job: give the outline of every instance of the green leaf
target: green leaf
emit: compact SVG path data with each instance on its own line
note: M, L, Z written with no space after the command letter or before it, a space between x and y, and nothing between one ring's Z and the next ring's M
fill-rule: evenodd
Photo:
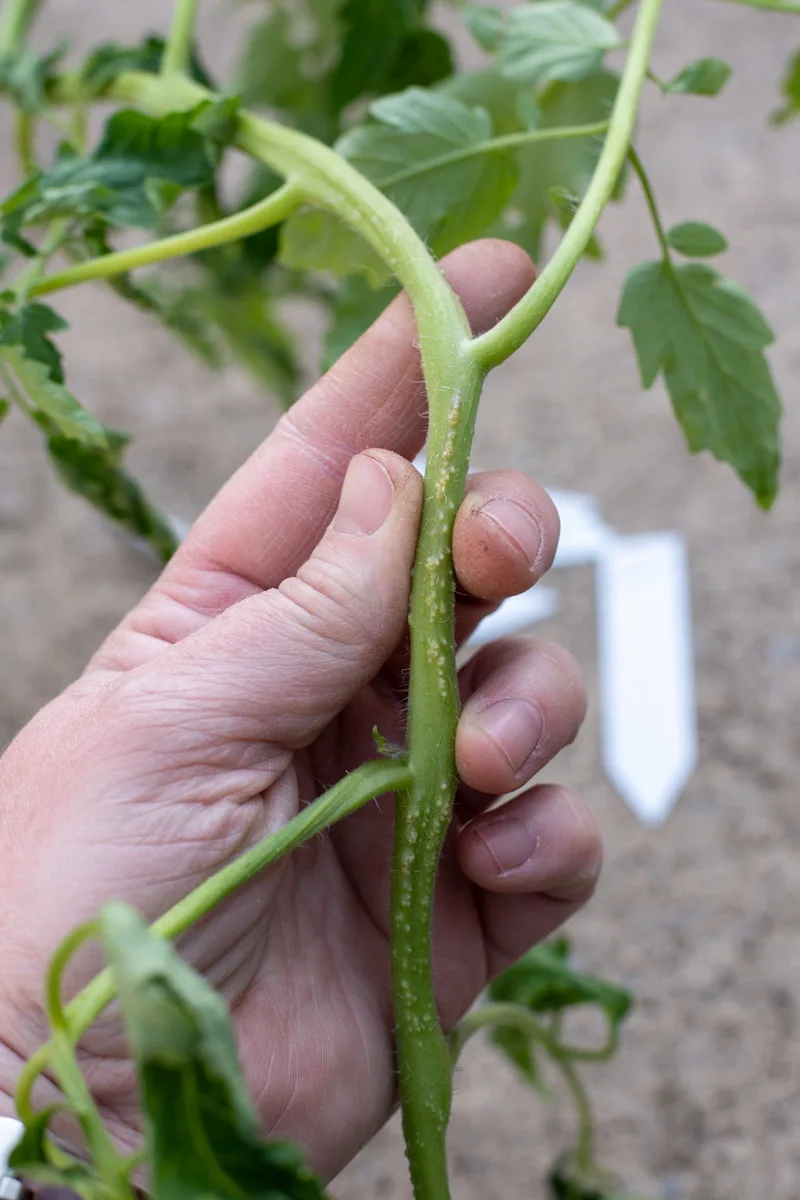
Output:
M560 938L534 948L489 986L488 993L491 1001L518 1004L535 1014L559 1012L569 1007L588 1004L599 1007L605 1015L613 1033L630 1010L631 998L628 992L595 977L577 972L569 964L569 941L565 938ZM525 1076L531 1086L546 1094L547 1090L537 1059L535 1039L521 1030L499 1024L492 1031L491 1040Z
M0 423L6 417L10 410L10 405L9 401L3 398L0 398Z
M122 73L133 71L157 73L160 69L165 47L164 39L157 36L147 36L140 44L132 46L122 46L116 43L103 43L94 48L81 68L81 82L83 90L92 98L102 95ZM190 77L208 89L214 89L214 82L198 57L196 47L192 47L190 58Z
M511 201L511 214L517 218L513 224L506 215L497 229L497 233L521 244L536 262L541 259L543 234L548 220L556 221L562 228L564 215L553 202L552 189L557 188L577 199L582 197L589 183L602 147L602 138L572 138L531 144L518 148L519 186ZM541 99L543 128L586 124L607 120L616 95L619 77L611 73L603 72L579 82L550 85ZM621 193L622 178L614 198ZM599 242L593 243L599 254Z
M206 291L196 290L189 298L190 308L202 314L206 322L216 329L229 356L240 363L268 390L278 395L286 408L297 398L301 379L301 374L293 341L273 312L268 294L258 286L237 292Z
M770 119L772 124L779 126L796 117L800 114L800 50L790 60L782 85L782 90L785 101L784 105L773 113Z
M50 1122L56 1113L63 1110L64 1105L52 1105L35 1113L25 1124L22 1136L8 1158L9 1168L16 1174L30 1181L49 1187L65 1188L88 1198L97 1196L101 1191L101 1182L89 1165L71 1157L58 1167L54 1165L48 1152L48 1138Z
M27 357L43 364L47 369L49 377L56 383L63 383L62 355L48 335L67 329L67 323L50 307L37 302L29 302L13 313L0 312L0 346L18 346L23 349Z
M478 5L468 5L461 10L461 15L474 38L483 49L490 52L498 48L502 34L504 22L504 15L500 10L489 5L480 4Z
M723 277L706 264L686 263L675 267L662 261L641 264L628 275L618 315L618 324L631 330L644 386L648 388L662 371L676 415L692 451L709 450L716 458L731 464L765 509L771 505L777 492L780 460L779 433L781 406L763 349L773 341L773 333L753 301L741 287Z
M374 102L370 109L372 120L349 131L337 144L335 149L391 198L437 255L479 235L500 215L517 183L513 158L490 149L492 130L490 116L482 108L470 108L447 94L414 87ZM385 281L389 272L357 235L327 213L303 212L291 218L282 229L282 259L289 267L327 269L341 276L361 270L378 285Z
M24 46L12 53L0 57L0 91L5 92L24 113L35 114L41 112L46 103L46 89L57 73L56 68L66 52L67 44L62 43L51 52L41 55L29 46Z
M576 971L569 963L570 946L568 938L562 937L539 945L526 953L520 960L489 985L489 996L495 1001L518 1003L535 1014L559 1012L567 1008L580 1005L592 1005L602 1009L612 1029L617 1029L628 1013L632 1003L630 994L624 989L593 976Z
M239 96L221 96L199 107L190 126L211 142L226 146L232 142L236 134L238 125L238 112L241 102Z
M194 1200L198 1197L232 1200L245 1196L261 1200L323 1200L321 1185L303 1165L300 1153L287 1143L264 1143L259 1136L257 1116L251 1104L239 1066L229 1016L221 997L178 956L170 944L148 930L134 910L119 902L107 905L101 916L102 937L117 987L126 1028L139 1077L140 1098L144 1112L151 1186L159 1200Z
M342 281L331 311L331 324L325 337L322 370L327 371L380 315L399 290L397 284L378 289L371 287L365 279L355 276Z
M150 503L138 482L125 471L122 462L123 451L129 440L128 436L113 430L106 430L107 446L85 445L70 438L52 436L48 438L48 450L57 474L68 489L88 500L92 506L131 535L148 543L162 561L167 562L177 548L178 540L172 527L160 512Z
M80 70L82 87L89 97L99 96L110 87L119 75L128 71L138 71L148 73L157 73L160 67L165 45L164 41L161 37L149 36L136 46L126 47L113 43L102 44L94 48Z
M390 273L379 256L360 235L332 214L321 210L307 209L297 213L281 226L279 260L289 268L300 270L326 270L339 277L362 272L378 287L390 279Z
M498 61L501 72L514 82L532 84L550 80L572 81L582 79L599 70L605 53L619 44L619 35L614 25L599 13L576 0L542 0L538 3L521 6L511 11L499 48Z
M339 112L359 96L379 94L386 90L386 83L409 35L420 27L425 4L423 0L346 0L339 15L344 31L341 47L341 56L331 78L331 98L334 109Z
M706 57L689 64L673 79L662 86L665 93L682 93L706 96L716 96L726 84L732 72L730 65L720 58Z
M710 257L724 252L728 247L727 239L712 226L701 222L687 221L674 226L667 232L667 242L675 250L686 257L695 258Z
M401 91L411 86L428 87L451 75L455 67L450 44L443 35L432 29L422 28L410 32L402 41L384 79L380 90L387 93Z
M13 228L65 215L105 220L110 226L155 228L166 200L170 203L181 190L211 185L219 156L218 148L193 127L196 119L209 108L208 101L193 111L172 113L158 120L135 111L120 111L109 119L100 143L90 156L82 157L65 150L50 170L30 179L2 205L3 214L12 220Z
M568 1159L556 1164L548 1177L548 1189L553 1200L616 1200L623 1200L617 1193L614 1183L600 1177L601 1172L591 1173L587 1176L578 1170L572 1162Z
M27 356L21 346L0 345L0 357L6 362L25 393L35 415L41 414L60 435L90 446L106 446L106 433L101 423L87 411L63 384L53 381L46 367L40 362Z

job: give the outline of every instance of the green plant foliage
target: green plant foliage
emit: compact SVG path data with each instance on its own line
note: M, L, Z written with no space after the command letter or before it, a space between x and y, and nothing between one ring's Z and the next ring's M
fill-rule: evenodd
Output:
M676 413L692 451L710 450L718 459L730 463L766 509L776 496L780 458L778 428L782 409L763 350L773 341L773 333L746 291L705 264L689 263L676 266L662 261L641 264L628 275L617 320L632 333L643 384L648 389L662 372Z
M706 57L688 65L676 76L662 87L666 93L688 94L712 97L718 95L730 77L732 70L729 64L718 58Z
M585 78L598 70L606 52L619 44L620 38L615 26L599 13L577 0L540 0L542 2L519 6L511 11L498 44L498 61L502 73L514 82L533 84L551 80L572 81Z
M363 277L353 276L343 281L331 308L331 323L325 337L322 370L326 371L362 335L384 310L399 290L396 285L389 285L382 288L373 288Z
M74 439L56 435L48 436L48 451L58 476L68 489L86 499L99 511L134 537L146 542L165 563L177 549L178 539L173 529L158 511L150 504L138 482L127 473L122 464L123 452L130 440L128 436L113 430L105 430L106 446L87 445Z
M782 90L784 101L783 105L771 115L771 122L775 125L781 125L800 115L800 50L790 60L782 85Z
M157 119L132 110L119 112L109 119L99 146L88 156L79 156L65 147L52 168L31 178L3 204L3 215L10 220L13 231L60 216L99 220L116 227L155 228L163 211L173 203L182 190L207 186L213 182L219 155L214 143L195 128L195 122L207 115L208 103L190 112L179 112Z
M495 51L500 44L504 25L504 16L500 10L489 5L469 5L461 10L461 14L471 33L483 50L490 51Z
M576 971L570 964L570 944L568 938L562 937L533 948L526 955L489 985L488 994L491 1001L515 1004L538 1016L561 1013L572 1006L589 1005L600 1009L607 1019L610 1033L613 1037L630 1010L632 999L627 991L593 976ZM500 1025L492 1031L492 1040L523 1073L532 1085L541 1089L541 1075L536 1060L536 1043L531 1036L517 1028Z
M548 141L520 147L517 153L519 186L511 201L511 214L516 220L509 219L508 213L500 224L498 232L520 243L537 262L541 260L543 235L548 221L555 221L563 228L565 214L553 197L553 188L564 189L557 194L581 198L590 180L602 147L602 138L592 137ZM578 83L552 85L540 99L543 128L584 125L607 120L616 96L619 80L612 72L602 72ZM621 178L617 196L623 186Z
M105 429L79 402L65 386L60 354L48 335L66 327L66 323L51 309L36 302L24 306L15 313L0 310L0 363L11 376L24 397L24 403L33 416L39 418L62 437L70 438L85 445L103 447L107 445Z
M490 115L480 107L469 107L450 96L414 87L370 105L370 120L346 133L335 148L396 204L421 236L440 254L480 233L499 216L516 187L517 175L513 157L491 148L493 130ZM282 257L287 265L298 268L312 266L344 275L361 268L380 284L385 279L385 268L376 266L374 254L362 248L361 239L335 218L316 213L294 216L283 230Z
M667 241L670 247L686 257L695 258L710 257L724 252L728 247L727 239L715 228L705 223L688 221L672 227L667 233Z
M91 1167L71 1157L66 1161L62 1161L56 1166L49 1151L49 1126L53 1118L62 1108L58 1105L54 1105L37 1112L25 1125L23 1135L9 1156L9 1168L28 1181L37 1183L47 1187L66 1188L84 1197L98 1196L98 1181Z
M66 52L66 44L61 44L48 54L41 54L28 46L17 52L0 56L0 90L12 99L22 111L28 114L37 114L45 107L47 87L56 76L58 68Z
M151 933L133 910L119 902L107 906L101 915L101 936L117 986L132 1052L139 1074L152 1186L158 1200L194 1200L198 1196L237 1200L243 1196L264 1200L324 1200L321 1185L303 1165L301 1153L285 1142L263 1143L256 1118L239 1068L229 1015L220 996L176 954L168 942Z

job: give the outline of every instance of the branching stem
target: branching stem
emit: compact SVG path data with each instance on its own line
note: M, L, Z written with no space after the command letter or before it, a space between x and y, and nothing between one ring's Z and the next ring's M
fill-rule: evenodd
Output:
M484 369L488 370L504 361L522 345L542 321L563 289L589 242L605 207L611 198L626 157L635 125L642 88L647 75L653 43L663 0L642 0L631 40L629 53L610 120L607 137L588 189L555 253L531 289L499 323L472 343L471 352Z
M153 242L127 250L101 256L43 278L29 290L29 295L42 295L74 286L92 280L109 278L142 267L246 238L286 219L303 201L302 189L292 183L288 183L260 202L242 211L214 222Z

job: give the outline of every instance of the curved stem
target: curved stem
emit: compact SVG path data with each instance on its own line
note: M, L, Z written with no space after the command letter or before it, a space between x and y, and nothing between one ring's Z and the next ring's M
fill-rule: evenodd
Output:
M430 414L429 455L411 601L412 680L409 705L409 758L412 776L399 796L393 868L392 964L401 1091L408 1158L417 1200L445 1200L449 1196L444 1139L452 1092L448 1054L436 1011L431 962L431 935L434 881L455 793L454 745L458 708L453 631L453 578L450 541L456 507L463 493L482 370L467 354L471 334L464 310L420 238L389 199L332 150L304 134L245 113L240 113L235 145L289 179L301 179L307 201L330 211L359 232L377 252L408 293L415 312ZM157 115L196 105L210 94L187 78L128 73L116 79L108 94ZM70 99L70 81L65 81L59 95Z
M68 288L87 281L108 278L148 265L191 254L236 240L240 240L286 219L302 202L302 190L293 183L287 183L258 203L240 212L200 227L131 249L98 257L43 278L29 290L29 295L41 295Z
M597 1170L594 1158L594 1117L589 1095L574 1065L574 1061L591 1055L593 1060L599 1056L609 1057L616 1045L616 1037L611 1036L607 1045L601 1052L580 1051L560 1043L551 1033L530 1011L515 1003L488 1003L469 1013L462 1019L450 1035L451 1058L454 1066L467 1040L482 1029L499 1025L516 1029L537 1041L546 1051L561 1075L569 1091L575 1107L578 1120L578 1136L575 1154L575 1161L580 1171L589 1174Z
M57 1031L67 1031L68 1026L60 995L63 972L69 961L80 946L97 934L98 928L94 921L77 926L60 945L50 961L46 975L45 990L45 1006L50 1026Z
M312 804L303 809L281 829L268 837L193 890L153 924L153 930L166 938L174 938L209 912L238 887L281 857L378 796L409 785L410 769L406 760L375 760L366 763L349 774ZM105 968L66 1007L64 1013L71 1038L76 1041L114 997L113 974ZM16 1111L21 1120L26 1121L32 1117L31 1093L36 1080L51 1059L52 1043L46 1043L29 1058L19 1077L15 1094Z
M161 65L161 71L163 75L186 74L189 70L193 32L200 0L177 0L173 21Z
M631 145L628 154L631 165L641 185L659 243L665 263L671 263L671 254L665 230L659 212L652 187L641 160L635 148Z
M546 1046L551 1042L551 1036L547 1030L530 1011L518 1004L507 1002L490 1002L482 1005L464 1016L451 1032L448 1039L452 1064L455 1066L466 1043L479 1031L499 1025L516 1029Z
M5 0L0 15L0 56L11 54L17 51L40 4L40 0Z
M530 290L499 323L472 343L471 352L486 371L504 361L523 344L548 313L584 253L604 209L611 198L628 151L635 124L640 95L646 77L655 34L663 0L642 0L630 44L630 50L610 120L607 137L588 189L554 255Z

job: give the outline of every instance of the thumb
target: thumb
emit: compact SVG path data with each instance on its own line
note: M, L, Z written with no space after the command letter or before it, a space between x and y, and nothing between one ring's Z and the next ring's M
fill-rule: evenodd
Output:
M414 467L401 456L379 449L355 455L348 468L335 517L312 555L294 576L284 580L278 587L249 597L222 613L202 629L171 648L158 661L158 689L148 686L149 699L174 723L176 710L181 711L181 723L209 729L208 718L213 718L214 741L272 743L291 750L308 745L378 671L404 635L412 565L422 501L422 479ZM134 685L135 670L127 679Z

